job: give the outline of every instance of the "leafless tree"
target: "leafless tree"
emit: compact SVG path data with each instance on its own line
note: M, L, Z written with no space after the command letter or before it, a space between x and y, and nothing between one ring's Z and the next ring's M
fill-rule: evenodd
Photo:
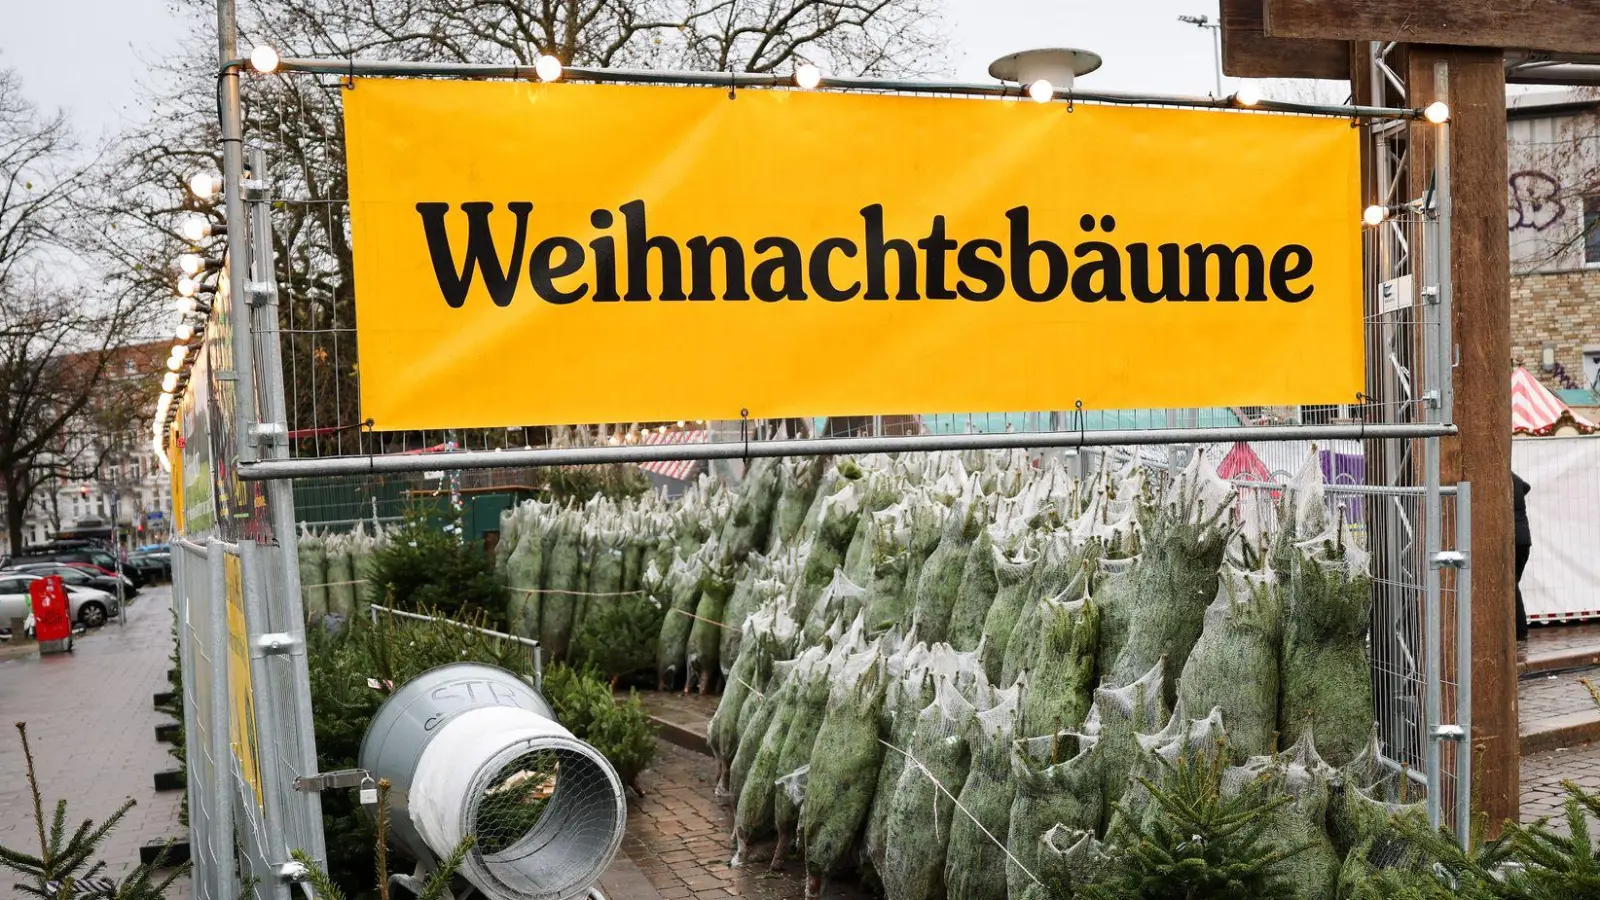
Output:
M96 158L81 151L65 118L42 115L23 95L19 79L10 70L0 70L0 489L4 494L6 526L12 549L21 547L25 514L37 488L58 475L64 452L83 431L135 418L141 406L127 390L110 384L107 375L121 345L139 332L144 318L136 296L116 288L115 280L95 271L106 261L85 256L113 243L101 240L94 226L87 224L78 205L94 177Z

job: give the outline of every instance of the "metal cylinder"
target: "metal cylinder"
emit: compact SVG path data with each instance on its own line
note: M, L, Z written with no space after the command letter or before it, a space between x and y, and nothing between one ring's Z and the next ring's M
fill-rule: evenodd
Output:
M379 708L362 742L359 764L375 778L389 780L390 830L398 842L419 859L429 861L447 858L466 834L475 838L459 873L487 897L509 900L565 900L585 896L613 859L623 836L627 805L620 779L604 756L559 725L549 705L532 686L507 670L471 662L437 667L406 683Z

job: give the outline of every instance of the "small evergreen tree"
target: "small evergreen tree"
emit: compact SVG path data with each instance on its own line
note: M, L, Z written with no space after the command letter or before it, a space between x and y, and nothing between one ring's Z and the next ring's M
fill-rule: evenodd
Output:
M106 862L95 857L104 841L136 803L130 798L101 823L86 819L69 833L66 826L67 800L58 800L48 824L25 723L15 724L22 744L39 848L37 855L14 848L0 846L0 866L25 879L13 886L24 896L61 900L88 898L95 900L162 900L173 883L188 872L188 862L160 874L165 865L165 850L152 863L139 865L119 881L105 876Z
M1057 890L1057 895L1100 900L1282 900L1295 896L1291 885L1278 872L1279 864L1305 851L1309 845L1277 850L1269 839L1272 811L1291 800L1286 795L1263 803L1257 792L1246 791L1229 798L1222 793L1222 778L1229 754L1220 751L1210 755L1195 751L1182 754L1175 763L1159 760L1166 771L1161 785L1142 779L1156 805L1133 844L1115 852L1097 883Z
M493 628L505 629L509 595L505 586L493 571L492 557L476 542L461 541L456 535L429 526L420 519L408 522L373 556L370 588L375 602L386 602L402 609L423 612L431 612L457 619L478 615L487 616Z

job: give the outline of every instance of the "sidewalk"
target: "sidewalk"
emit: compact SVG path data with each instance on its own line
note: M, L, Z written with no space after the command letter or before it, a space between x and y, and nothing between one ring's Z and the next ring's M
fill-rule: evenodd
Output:
M166 677L171 649L170 587L147 587L126 610L126 626L114 621L77 639L74 653L44 657L30 655L0 660L0 797L0 844L37 854L38 846L21 745L13 723L26 722L48 818L57 800L68 800L68 828L88 817L100 822L130 796L138 802L101 847L108 875L121 876L138 863L141 844L184 834L178 820L182 792L155 792L153 773L177 766L166 745L156 742L154 728L170 720L153 709L153 694L169 689ZM0 893L8 893L11 879L0 874Z

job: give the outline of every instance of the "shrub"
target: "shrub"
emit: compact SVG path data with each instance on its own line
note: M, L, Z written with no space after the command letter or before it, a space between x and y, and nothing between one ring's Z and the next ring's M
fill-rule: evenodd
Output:
M505 626L509 593L493 571L492 560L478 542L462 542L455 536L413 520L394 534L384 547L374 554L370 587L374 600L412 611L434 610L447 617L459 619L482 615L487 617L492 627L503 630Z
M557 664L545 672L544 693L556 713L557 719L575 735L600 751L616 769L623 782L638 791L637 776L654 761L656 752L655 731L636 695L631 690L627 703L617 703L608 681L593 670L578 670Z

